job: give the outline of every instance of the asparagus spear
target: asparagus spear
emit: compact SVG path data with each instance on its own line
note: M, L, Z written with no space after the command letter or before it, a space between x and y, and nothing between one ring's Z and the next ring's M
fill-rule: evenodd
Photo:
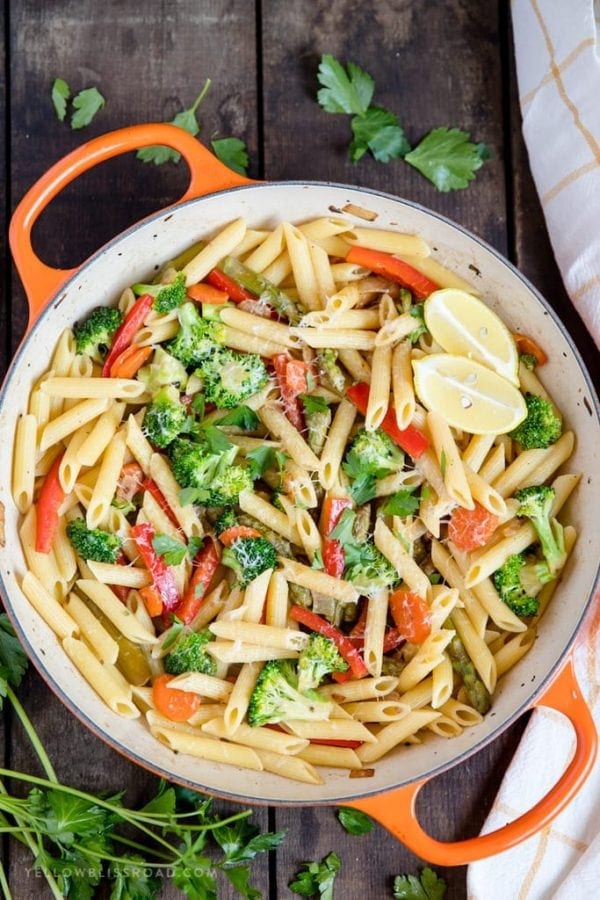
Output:
M491 697L485 686L477 674L473 664L460 638L456 634L447 647L447 651L454 669L461 677L470 704L481 714L487 713L491 706Z
M334 390L343 395L346 389L346 382L345 377L341 369L337 363L338 354L336 350L330 349L325 349L318 352L317 356L320 372L329 384Z
M221 266L223 272L243 287L255 294L260 298L265 299L275 310L288 319L291 324L297 324L301 317L301 313L296 304L286 293L260 274L254 272L245 266L238 260L233 257L227 256Z

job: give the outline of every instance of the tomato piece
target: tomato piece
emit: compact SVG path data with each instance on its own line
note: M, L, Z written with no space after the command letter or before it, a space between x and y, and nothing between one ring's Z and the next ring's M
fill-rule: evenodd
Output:
M422 644L431 632L431 611L425 600L418 594L412 591L404 589L398 589L390 596L389 603L390 612L400 635L409 642L415 644Z
M173 680L173 675L164 674L159 676L154 680L152 688L152 697L154 705L160 714L176 722L183 722L190 718L198 709L201 703L200 697L196 694L169 687L169 682Z
M448 527L448 537L458 549L469 552L486 544L499 524L499 518L475 501L474 509L469 510L462 507L456 507L451 515Z

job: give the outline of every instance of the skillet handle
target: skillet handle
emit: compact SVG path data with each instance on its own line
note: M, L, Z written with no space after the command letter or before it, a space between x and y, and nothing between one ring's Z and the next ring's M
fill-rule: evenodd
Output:
M190 183L180 202L222 189L252 182L226 167L194 137L182 129L168 124L137 125L107 133L82 145L60 160L45 173L24 196L13 214L9 232L10 245L17 269L25 288L29 304L29 327L30 329L49 299L77 269L55 269L44 264L34 252L31 241L31 233L36 220L55 196L74 179L96 165L117 155L155 144L167 145L181 154L188 164L190 171Z
M534 835L554 820L575 796L589 774L595 759L598 740L594 720L577 683L571 659L558 676L534 705L551 707L569 717L576 733L576 748L574 756L561 778L535 806L514 821L490 833L457 842L445 842L434 839L421 828L416 815L416 798L427 779L385 794L351 801L344 804L361 810L376 819L413 852L428 862L443 866L462 865L503 852Z

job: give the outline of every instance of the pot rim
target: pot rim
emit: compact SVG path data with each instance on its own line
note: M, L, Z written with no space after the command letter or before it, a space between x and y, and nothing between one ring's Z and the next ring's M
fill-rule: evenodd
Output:
M587 367L572 337L558 314L532 283L501 253L479 236L446 216L421 204L380 190L330 181L310 181L293 179L244 184L215 191L179 202L139 220L109 240L79 265L49 298L30 330L26 333L12 359L0 389L0 417L5 404L8 391L31 335L41 327L47 315L54 311L63 300L70 285L96 259L117 247L122 240L155 221L165 221L180 209L220 195L282 187L310 188L315 187L339 189L362 195L376 196L414 209L446 224L477 243L492 255L520 280L554 322L578 364L593 404L593 409L586 404L589 413L600 421L600 400ZM526 712L532 709L536 701L565 665L600 585L600 560L589 594L556 662L525 700L486 735L458 755L431 768L417 778L401 779L385 786L346 795L337 799L322 800L311 798L313 805L326 806L379 795L432 778L460 764L487 746ZM42 661L25 635L8 602L6 610L18 635L39 675L72 714L100 739L132 762L159 776L230 801L284 807L306 807L306 800L260 799L199 784L152 763L114 738L87 716L54 681L45 668ZM10 596L0 569L0 592L4 598Z

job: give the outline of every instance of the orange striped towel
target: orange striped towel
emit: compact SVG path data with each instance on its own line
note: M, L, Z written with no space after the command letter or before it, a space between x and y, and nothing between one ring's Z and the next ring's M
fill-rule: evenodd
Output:
M554 252L569 295L596 341L600 347L600 42L597 37L600 26L600 2L592 0L513 0L512 9L516 59L524 138L528 149L530 165L543 208Z
M542 202L554 251L570 296L596 341L600 346L600 37L600 0L513 0L512 10L517 67L524 132L535 182ZM468 866L468 900L595 900L600 894L600 760L580 793L554 822L539 834L511 850ZM574 753L573 729L559 713L544 708L535 709L482 832L495 830L530 809L560 777ZM575 650L575 665L579 683L600 729L600 596L598 605Z

